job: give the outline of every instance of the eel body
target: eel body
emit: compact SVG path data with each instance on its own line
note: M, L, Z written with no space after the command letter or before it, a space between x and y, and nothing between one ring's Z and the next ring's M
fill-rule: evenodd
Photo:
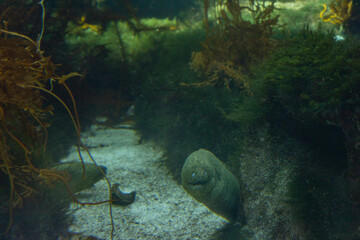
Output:
M184 164L181 175L182 181L182 185L187 192L198 201L204 204L213 212L224 217L231 222L233 222L239 219L238 212L241 201L240 198L240 189L238 180L233 175L226 167L224 163L219 160L214 154L204 149L197 150L188 156Z
M80 161L74 161L70 162L59 163L54 165L49 169L57 170L66 173L69 177L67 184L72 192L72 193L76 193L81 191L92 186L104 177L106 173L106 167L100 165L96 166L95 164L89 163L84 163L84 167ZM58 181L55 186L49 189L52 193L61 196L69 195L67 189L62 181ZM83 172L85 166L85 173Z

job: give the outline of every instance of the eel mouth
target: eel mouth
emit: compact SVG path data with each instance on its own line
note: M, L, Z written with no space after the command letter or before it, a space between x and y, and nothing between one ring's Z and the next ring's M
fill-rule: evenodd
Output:
M210 181L211 180L207 172L203 172L199 173L193 172L190 178L189 178L187 183L192 186L202 186L208 184Z
M187 183L190 185L196 186L203 185L204 185L208 183L210 181L208 180L201 180L197 181L191 181Z

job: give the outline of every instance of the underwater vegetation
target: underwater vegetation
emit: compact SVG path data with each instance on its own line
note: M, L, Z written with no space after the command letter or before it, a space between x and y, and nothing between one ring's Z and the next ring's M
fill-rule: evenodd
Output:
M289 116L293 117L297 123L308 127L312 125L332 126L342 131L346 142L339 142L337 147L346 146L349 176L353 180L357 182L359 151L357 146L359 142L359 118L360 64L360 44L358 40L350 37L343 41L334 41L334 34L317 31L310 31L305 29L299 34L285 38L283 44L273 51L270 57L262 63L255 72L253 90L255 98L262 99L266 107L263 107L275 122L289 121ZM358 199L358 194L354 193L353 197Z
M350 18L352 10L353 1L351 0L337 0L331 2L329 7L330 9L330 13L326 14L324 17L324 13L326 13L328 8L326 4L321 4L324 8L320 13L320 18L325 22L329 22L335 25L337 24L340 25L345 23Z
M66 182L66 175L59 171L46 169L46 157L45 153L48 133L47 130L48 124L46 119L52 112L52 107L48 106L44 107L42 92L47 91L44 87L49 85L49 81L56 81L62 79L54 74L55 66L48 57L44 57L38 45L26 36L7 31L2 29L0 40L1 44L0 49L1 60L0 67L2 73L0 77L0 121L1 125L0 130L0 137L1 155L0 162L2 182L7 192L3 193L7 198L10 220L7 231L10 227L13 219L13 209L22 207L24 202L38 194L40 186L49 185L56 181L61 180ZM2 233L6 229L1 229Z
M224 10L219 18L222 23L215 25L213 31L211 22L205 23L205 30L196 34L193 30L174 33L167 37L158 45L159 51L154 53L153 64L148 68L143 68L141 79L146 78L135 87L137 99L135 105L135 114L137 126L145 139L156 139L167 151L169 162L169 166L177 177L185 159L190 153L200 148L210 149L217 156L224 161L229 160L231 155L235 156L242 138L241 124L237 121L228 121L226 113L230 112L233 106L243 101L244 96L237 94L247 86L244 81L250 64L261 60L272 47L271 33L272 27L276 27L277 18L273 19L269 14L274 6L270 4L265 9L261 3L252 1L252 8L244 7L237 1L231 1L227 3L220 1L232 9L228 12ZM241 17L242 11L254 13L254 23ZM191 68L196 68L197 73L203 81L199 83L199 77L189 68L188 61L192 54ZM204 9L206 13L210 5L205 0ZM236 160L227 164L237 166ZM202 47L193 44L201 41ZM262 42L254 42L259 36ZM258 115L255 111L249 115ZM233 168L235 176L237 168ZM246 32L250 34L241 34Z
M210 1L204 1L205 26L207 31L206 39L202 44L203 51L193 53L191 67L200 74L205 75L207 80L195 85L202 86L213 86L226 87L227 89L238 88L248 89L248 83L245 76L252 64L261 61L273 46L273 41L271 38L274 29L278 28L278 16L273 16L272 14L275 8L273 0L269 5L264 2L250 0L247 5L240 1L236 0L230 0L228 1L217 1L218 6L215 11L216 18L214 23L210 23L208 19L208 14L210 5ZM250 14L251 20L245 17Z
M307 146L305 153L313 153L305 160L291 156L294 166L301 166L301 173L282 178L284 188L268 181L264 190L279 189L286 191L290 200L276 210L287 216L282 219L290 229L274 229L274 237L277 231L285 233L277 239L292 236L303 236L307 239L357 239L358 233L352 231L358 227L358 217L347 213L359 213L359 138L360 46L359 39L349 33L342 42L334 40L335 32L322 29L310 29L304 21L302 31L288 33L286 26L280 28L276 16L267 13L273 11L271 2L265 5L265 1L252 1L254 8L235 1L218 1L223 8L217 11L217 18L214 23L205 18L209 9L208 1L204 1L205 31L201 44L194 49L186 46L178 59L177 47L170 48L163 54L161 45L152 66L144 69L143 76L137 87L135 109L136 124L144 139L153 139L165 148L169 166L177 178L184 160L192 152L200 148L208 149L223 161L236 177L241 179L240 168L245 145L246 139L251 139L260 145L264 140L253 134L254 129L262 132L265 126L272 131L272 136L283 135L285 139L293 138ZM249 186L256 181L247 175L244 191L256 195ZM252 169L248 159L248 168L257 173L266 165L272 166L273 162L259 164L257 169ZM269 167L270 172L265 171L259 177L267 177L277 171L275 167ZM167 59L177 59L176 66L161 60L163 56ZM249 10L261 19L244 17ZM255 203L247 203L246 194L244 208L256 207ZM358 13L352 8L351 16L346 20L350 22ZM276 155L266 158L261 161L278 161ZM171 39L176 47L187 43ZM261 202L267 200L266 195L255 199ZM277 150L292 152L292 147L286 148ZM324 12L322 16L326 19L332 18ZM286 172L286 167L279 164L279 168ZM189 60L192 71L185 66ZM327 196L332 200L324 200L321 196ZM249 225L257 216L251 216ZM316 14L320 20L320 11ZM268 214L269 219L275 215ZM307 168L314 170L308 173Z
M41 15L42 8L38 3L38 1L32 0L31 1L17 0L10 1L8 0L3 0L0 5L0 19L5 20L8 28L15 32L20 32L25 35L32 39L36 39L39 30L38 30L41 25L42 20ZM18 16L22 16L20 20Z
M358 34L359 32L360 15L359 11L360 7L360 3L358 1L348 0L332 0L328 5L322 4L323 9L319 15L322 21L326 23L330 23L339 28L341 34L344 31L349 34Z
M146 88L153 90L143 93L138 97L135 103L135 112L136 126L141 133L144 140L154 140L166 150L167 162L169 169L171 169L176 179L180 179L180 170L187 156L192 152L196 151L198 147L211 149L218 156L226 161L236 150L242 134L239 130L240 125L235 122L228 122L222 115L221 109L227 107L232 102L234 97L228 94L227 90L217 90L208 88L178 87L174 87L171 81L176 81L179 85L183 79L178 79L177 71L161 75L167 79L171 86L156 82L152 83L148 81ZM187 82L194 82L197 80L193 75L191 80L188 74ZM185 74L185 70L178 74ZM236 171L236 167L231 170Z
M89 7L88 13L84 13L84 17L69 19L65 31L64 41L66 51L70 57L66 61L71 63L71 70L80 71L86 75L84 83L75 87L74 92L80 100L78 105L82 106L81 111L86 113L88 120L95 117L90 115L106 115L109 122L117 122L132 104L133 100L133 91L129 85L133 85L134 73L142 71L143 66L151 64L159 44L163 39L165 35L170 35L174 32L182 31L182 27L175 18L171 19L168 18L160 19L152 17L144 18L141 10L135 11L135 6L130 6L128 1L109 1L109 4L104 4L104 8ZM89 12L97 12L99 18L95 18ZM95 32L92 28L100 29ZM102 103L100 108L98 107L100 102ZM115 7L110 9L111 4Z
M67 194L71 200L83 205L90 204L95 205L100 203L83 203L78 201L74 193L91 185L103 177L107 179L110 193L110 183L104 174L106 169L98 166L88 150L81 141L80 134L80 125L75 100L65 81L72 77L82 76L75 72L66 75L58 76L55 72L55 66L49 58L44 55L41 45L44 32L45 10L44 1L40 1L39 4L42 10L42 19L41 30L36 41L25 35L8 30L8 22L4 20L0 29L0 122L0 149L1 209L2 217L0 222L1 228L1 237L21 239L25 236L29 238L43 236L52 239L59 235L59 231L63 231L66 226L69 219L64 213L70 201L65 201ZM78 148L80 161L73 165L63 164L50 167L52 161L46 153L50 115L53 115L53 106L45 102L50 96L64 107L72 121L78 138ZM72 111L68 106L54 91L55 85L61 86L68 95L72 105ZM80 149L84 149L94 164L84 164ZM35 222L42 226L36 227L30 227ZM38 203L42 208L31 206ZM101 203L112 203L109 196L110 200ZM111 204L109 204L109 210L111 216ZM89 176L85 178L86 169ZM40 221L33 221L36 217Z
M312 31L305 29L294 36L286 36L268 58L256 69L253 84L254 91L265 95L269 103L273 104L281 102L288 112L298 116L327 120L335 125L339 125L340 123L338 118L341 112L350 110L355 111L358 99L359 80L358 82L359 73L356 70L359 65L358 57L359 49L359 43L354 39L350 38L344 41L335 41L333 33L326 33L319 31Z
M208 149L222 161L221 165L233 175L232 181L241 180L240 190L245 200L238 200L238 204L243 204L250 228L266 219L272 221L267 233L277 239L285 239L290 236L304 236L308 239L357 239L356 226L358 219L348 212L358 213L360 200L359 108L360 50L359 40L354 36L346 35L344 41L334 41L335 32L305 27L301 31L288 33L274 1L204 0L202 9L205 19L203 27L197 22L185 24L174 19L141 18L147 13L137 14L129 4L123 8L115 1L85 1L75 0L70 8L65 1L48 3L54 17L49 18L47 41L40 47L41 41L33 41L38 33L33 32L43 19L27 15L27 21L12 19L2 27L0 39L0 145L1 191L6 192L13 209L22 204L27 205L32 196L36 195L40 185L55 185L67 182L68 174L46 163L47 133L54 106L47 101L49 96L55 97L54 87L61 86L68 92L65 81L76 74L56 76L54 63L40 50L56 42L70 54L51 54L53 59L61 59L68 64L64 68L83 71L87 76L85 83L72 87L83 102L90 101L101 105L116 116L116 112L131 105L134 97L136 125L144 140L154 140L166 150L167 164L178 181L187 156L200 148ZM350 32L358 15L358 1L333 1L322 9L320 3L316 12L317 20L328 26L341 25ZM294 149L299 145L296 141L304 143L308 146L301 153L316 152L304 162ZM16 10L12 4L6 3L1 16L27 13L20 7ZM293 137L296 143L281 146L273 139L282 133L286 142ZM67 108L72 116L77 134L80 133L79 119ZM41 17L41 6L34 0L33 12ZM118 190L114 184L111 196L119 196ZM135 193L125 198L125 204L133 200ZM286 192L288 199L271 199L273 195L284 197ZM267 141L273 143L270 150L265 148ZM150 2L140 3L134 5L149 6ZM23 26L26 34L18 34ZM295 175L297 165L302 171ZM20 6L24 6L24 1L17 0ZM183 1L181 6L193 4ZM227 218L235 218L227 211ZM342 214L337 214L334 209L340 209ZM249 229L243 235L253 234ZM308 5L303 11L311 12ZM234 233L241 232L235 227ZM282 158L277 157L287 151Z

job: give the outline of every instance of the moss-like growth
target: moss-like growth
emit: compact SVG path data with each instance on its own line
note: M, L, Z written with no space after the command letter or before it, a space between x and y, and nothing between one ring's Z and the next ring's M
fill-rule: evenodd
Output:
M322 3L329 4L330 0L321 1L317 0L312 1L295 1L292 3L282 1L276 3L276 8L274 13L280 15L279 20L279 24L286 24L286 30L295 33L300 32L303 28L304 24L308 24L310 29L315 30L320 26L325 29L330 30L337 30L338 26L328 23L323 22L320 16L320 12L323 10Z
M271 56L269 60L264 62L259 73L256 77L258 81L262 81L266 86L269 99L284 103L289 112L299 115L310 116L319 118L329 112L333 112L337 109L344 109L346 106L353 107L358 103L356 99L360 85L358 80L360 75L358 58L360 51L360 44L352 39L348 39L344 41L335 41L333 34L329 34L305 30L296 36L287 38Z
M150 92L144 94L136 102L135 114L138 129L142 132L142 136L146 139L151 139L155 140L163 146L167 152L169 168L174 170L175 176L179 176L180 170L188 154L200 148L205 148L210 149L225 160L233 153L241 138L240 124L228 121L222 116L221 109L229 105L231 98L226 92L208 88L208 89L188 87L164 88L160 85L152 91L157 91L156 95Z
M336 154L337 158L329 158L324 161L334 167L340 165L347 158L347 177L352 181L351 192L354 202L359 202L360 196L358 190L360 185L358 179L358 161L360 154L356 146L359 141L360 131L359 127L360 81L360 42L356 39L349 37L343 41L334 41L334 34L305 29L297 35L285 37L283 42L259 68L255 70L254 78L251 89L253 90L254 97L262 101L261 105L267 119L299 137L318 148L323 149L324 153Z
M104 60L109 64L118 64L125 61L133 65L151 61L151 57L150 53L155 49L156 43L162 40L169 30L170 32L173 26L174 30L178 28L175 20L150 18L140 20L136 24L138 33L134 32L130 25L124 21L112 22L108 23L105 29L98 31L86 26L85 22L82 24L71 22L68 23L66 39L66 42L70 51L74 51L76 49L80 50L78 58L80 59L88 57L91 50L102 45L107 50L108 54Z
M354 135L358 133L358 113L360 85L358 80L360 76L360 45L357 39L348 38L343 41L335 41L334 34L306 29L294 35L285 35L278 38L278 44L266 49L267 53L254 59L263 59L259 65L254 65L251 59L246 63L248 70L241 73L248 81L247 92L242 86L225 89L222 84L199 84L199 78L188 67L191 52L198 51L200 46L194 46L194 41L199 40L199 32L168 35L163 42L158 42L157 50L152 52L153 65L145 64L141 75L142 81L136 84L137 99L135 109L137 125L144 139L154 139L165 148L168 159L168 164L177 177L187 155L199 148L209 149L217 156L233 167L236 176L242 150L244 122L254 130L269 123L278 126L274 135L283 130L308 142L311 148L319 155L311 159L320 159L318 169L324 173L316 177L316 173L299 175L289 187L289 194L296 203L302 202L298 209L289 204L295 215L299 214L296 218L302 231L307 236L314 236L319 239L326 239L329 235L324 224L340 225L344 223L353 223L357 220L344 217L348 211L347 205L339 215L331 209L336 207L343 200L350 201L346 192L337 193L336 181L321 181L320 177L338 177L347 167L346 161L345 138L347 143L348 156L356 156ZM331 236L344 236L341 227L333 228ZM223 83L230 79L228 74L219 74L217 83ZM311 186L319 187L319 191L311 192ZM311 178L313 185L307 185L306 178ZM306 209L310 219L301 215ZM328 201L322 201L321 196L332 198ZM222 64L226 64L227 58L219 59ZM210 79L203 76L208 83L212 83ZM311 228L307 228L312 224L318 224ZM214 44L214 48L223 46ZM304 171L313 166L306 166ZM352 155L349 149L355 150ZM229 38L236 36L228 34ZM261 143L262 138L256 138ZM333 221L337 216L339 220Z
M176 36L182 36L184 32L189 32L198 28L195 24L189 27L177 22L175 19L164 19L148 18L146 19L130 19L126 22L124 21L108 22L101 31L96 32L90 28L86 28L86 23L81 24L74 22L68 23L68 33L66 37L67 46L73 57L72 67L86 72L86 80L75 92L79 94L78 99L86 99L84 103L80 103L82 111L86 111L86 118L95 118L89 114L107 116L109 122L117 122L121 120L122 116L131 105L133 100L133 93L129 86L134 82L134 74L138 73L137 77L143 73L145 68L151 64L158 55L165 38L166 44L171 45L171 40ZM176 40L176 44L183 44ZM172 59L173 63L177 59ZM179 47L178 52L182 49Z
M263 105L263 109L267 112L269 117L275 121L284 120L292 118L300 122L306 122L311 124L330 125L344 128L343 123L349 116L356 113L356 109L360 102L359 97L360 83L358 80L360 76L360 64L359 60L360 52L360 45L359 41L349 38L344 41L335 41L333 33L326 33L319 31L312 31L306 29L294 36L286 36L280 45L263 64L254 70L255 74L251 87L255 98L262 99Z
M356 231L358 218L352 207L347 181L341 176L331 173L325 171L313 163L303 163L302 170L298 171L297 174L289 184L287 195L288 199L287 204L291 206L293 219L299 230L307 239L357 239L357 235Z
M237 141L241 140L241 134L238 130L240 124L227 121L222 114L231 104L237 98L236 93L230 93L225 89L218 89L210 87L200 88L190 85L198 81L196 75L189 67L189 62L192 52L199 49L199 43L204 37L204 31L190 29L186 31L169 34L158 46L158 51L153 53L153 66L145 65L141 76L144 80L135 84L137 99L135 103L135 114L137 127L142 134L143 138L156 140L167 151L169 168L174 170L175 176L179 177L181 168L187 156L199 148L205 148L210 150L220 158L226 160L233 151Z

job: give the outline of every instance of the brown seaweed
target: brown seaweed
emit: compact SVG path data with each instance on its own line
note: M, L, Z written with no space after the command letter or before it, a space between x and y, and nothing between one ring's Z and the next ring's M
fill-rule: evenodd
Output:
M211 27L208 19L208 15L210 4L208 0L204 1L205 24L207 31L207 35L202 51L193 53L191 65L194 70L207 78L203 83L194 84L200 86L206 85L224 87L228 89L235 88L248 89L248 83L246 79L246 74L249 70L250 66L262 60L273 47L273 41L271 38L274 29L280 27L277 22L279 16L273 16L272 14L275 8L273 0L270 4L263 1L248 0L248 6L238 0L216 1L218 11L214 12L217 16L216 21ZM246 19L245 14L252 16L250 20Z
M80 127L75 100L65 81L73 76L82 76L76 72L61 76L55 75L55 65L51 62L50 57L45 57L40 47L44 29L45 8L42 0L40 4L42 8L42 27L37 42L25 35L7 30L7 21L0 29L0 149L0 171L8 177L9 199L9 223L6 231L7 233L12 225L14 208L21 208L25 200L42 190L41 185L53 186L56 181L62 182L75 202L81 205L95 205L112 201L109 193L109 200L98 203L82 203L74 195L69 185L69 176L64 172L52 169L41 168L33 161L33 157L40 145L45 153L46 148L48 124L45 119L52 114L52 106L44 106L45 93L56 99L64 106L72 120L78 137L78 148L79 156L83 165L83 174L86 174L82 156L80 152L80 147L84 149L94 164L98 166L88 150L82 142L80 136ZM53 91L53 84L58 84L65 88L72 102L72 111ZM103 170L99 167L108 184L110 192L110 183ZM109 204L111 222L113 223L111 205ZM111 239L114 228L112 223Z

